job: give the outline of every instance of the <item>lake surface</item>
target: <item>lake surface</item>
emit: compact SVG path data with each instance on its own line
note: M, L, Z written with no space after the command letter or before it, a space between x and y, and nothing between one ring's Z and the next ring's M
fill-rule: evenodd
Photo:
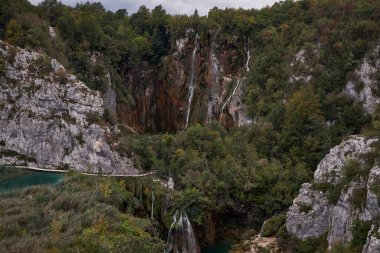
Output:
M45 184L54 185L59 183L64 179L64 175L60 173L44 172L35 171L26 169L6 167L0 167L0 191L6 191L23 188L36 185L41 185Z
M231 244L225 241L217 241L215 244L207 247L202 248L201 251L203 253L228 253L231 248Z

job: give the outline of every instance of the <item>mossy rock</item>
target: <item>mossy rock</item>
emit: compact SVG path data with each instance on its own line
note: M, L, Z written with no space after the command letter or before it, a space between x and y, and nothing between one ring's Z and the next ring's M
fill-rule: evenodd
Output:
M261 230L261 236L266 237L272 236L275 235L284 224L286 219L286 215L285 214L281 214L272 217L264 222L262 227Z
M280 238L286 240L288 240L290 237L286 229L286 227L284 223L279 229L276 234L276 238Z

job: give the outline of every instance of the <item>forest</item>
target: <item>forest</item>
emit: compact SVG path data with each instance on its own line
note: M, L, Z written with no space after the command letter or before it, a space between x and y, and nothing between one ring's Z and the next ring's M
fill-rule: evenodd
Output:
M380 136L380 105L372 115L364 110L362 105L342 92L349 80L358 80L355 70L366 56L379 44L380 24L380 0L285 0L260 10L227 9L212 8L206 16L200 16L196 10L193 15L169 15L161 5L151 10L144 6L131 15L125 8L112 12L105 9L101 3L81 3L72 8L56 0L45 0L35 7L25 0L3 0L0 4L0 39L10 44L39 52L56 59L90 88L102 92L107 90L106 73L110 73L111 82L116 92L116 104L134 107L133 94L126 87L126 73L137 66L155 70L162 69L168 56L175 50L177 40L186 36L186 29L193 28L204 45L210 44L210 36L217 34L215 43L228 44L236 37L248 42L252 57L245 81L246 85L243 101L254 124L224 128L217 120L206 124L194 121L187 129L133 132L120 119L121 111L114 117L107 112L102 116L94 116L94 121L118 127L118 153L132 158L136 167L143 172L153 172L161 179L173 178L175 185L174 193L150 179L115 179L99 177L89 178L72 173L66 177L63 183L55 187L41 186L0 194L0 227L0 245L11 247L18 253L34 245L34 252L162 252L173 215L178 208L186 211L202 245L210 244L214 240L207 237L207 224L214 223L217 234L228 238L236 227L239 232L232 237L236 243L259 232L264 220L281 220L268 234L283 239L292 245L293 252L325 252L327 246L323 240L302 242L288 235L284 226L284 216L303 183L312 181L317 165L330 149L351 135ZM360 224L356 227L354 241L346 248L337 245L331 252L360 252L369 228L363 229ZM372 166L380 155L380 146L371 155L374 159L367 159ZM375 94L380 97L380 74L378 70ZM302 48L301 65L292 64ZM98 55L96 63L91 60L93 53ZM54 37L48 31L54 26ZM151 210L151 201L155 201L155 208ZM303 77L291 79L291 75ZM3 67L0 61L0 74ZM153 219L148 219L152 212Z

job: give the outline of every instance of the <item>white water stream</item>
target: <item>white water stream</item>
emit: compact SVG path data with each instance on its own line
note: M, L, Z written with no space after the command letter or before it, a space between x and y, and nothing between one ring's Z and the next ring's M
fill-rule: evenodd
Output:
M198 34L196 34L195 41L194 50L193 50L191 66L191 75L189 87L188 109L187 111L186 120L186 127L188 127L189 119L190 117L191 105L194 94L194 90L195 84L194 86L195 72L195 61L196 53L198 49Z

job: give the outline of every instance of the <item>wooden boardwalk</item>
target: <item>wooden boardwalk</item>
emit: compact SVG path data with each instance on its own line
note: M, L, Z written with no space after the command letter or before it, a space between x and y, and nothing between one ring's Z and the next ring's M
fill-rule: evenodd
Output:
M88 173L72 170L66 170L48 169L40 168L36 167L22 166L13 166L11 167L27 169L37 171L46 172L61 173L76 172L80 173L84 175L91 176L99 176L99 174L95 173ZM102 175L100 176L113 177L143 177L152 175L156 172L148 172L150 173L138 174L108 174L102 173Z

